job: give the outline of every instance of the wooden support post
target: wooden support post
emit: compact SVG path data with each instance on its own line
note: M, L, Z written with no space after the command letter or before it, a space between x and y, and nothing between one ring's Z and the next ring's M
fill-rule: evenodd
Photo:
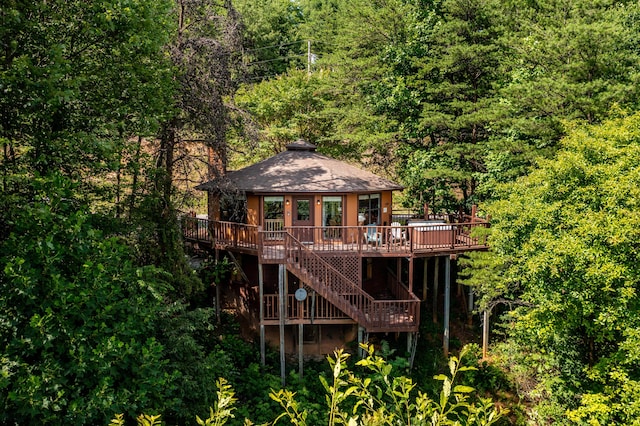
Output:
M444 326L443 347L443 351L446 358L449 354L449 347L450 329L449 324L451 289L451 285L450 274L451 270L450 266L451 260L448 255L445 259L445 288L444 315Z
M298 329L298 363L299 377L302 378L303 376L304 360L304 312L305 300L300 300L296 297L298 312L298 318L299 322ZM301 281L299 284L299 289L303 288L303 285Z
M284 388L286 383L285 345L285 322L286 302L285 285L286 269L284 264L279 264L279 305L278 314L279 312L280 356L281 383Z
M260 333L260 343L261 365L264 366L266 365L266 341L264 319L264 283L263 266L260 262L258 265L259 291L260 309L259 311Z
M215 304L216 320L218 325L221 325L221 312L220 297L221 293L220 291L221 283L216 281L215 286ZM219 261L220 254L218 249L215 249L215 263L217 264Z
M358 356L363 359L364 353L364 352L360 346L360 345L365 342L363 341L365 329L361 326L359 324L358 329Z
M414 271L414 258L410 256L409 260L408 281L408 289L411 294L413 291Z
M304 339L303 330L304 325L301 321L298 326L298 362L299 376L301 380L303 378L304 358L303 337ZM302 302L297 302L301 305L302 305Z
M407 345L409 353L409 368L412 369L414 364L415 356L417 350L418 338L418 332L414 332L416 333L410 332L412 333L408 333L408 338Z
M432 306L432 313L433 323L438 324L438 298L439 276L439 261L440 257L435 257L434 278L434 286Z
M469 286L468 304L467 315L468 315L467 320L469 325L471 325L473 321L474 300L474 296L473 287Z
M483 313L483 327L482 358L486 360L488 353L489 330L489 325L490 311L486 309Z
M427 278L428 274L428 258L424 258L423 261L424 261L423 270L423 285L422 300L423 302L427 300L428 290L428 282Z

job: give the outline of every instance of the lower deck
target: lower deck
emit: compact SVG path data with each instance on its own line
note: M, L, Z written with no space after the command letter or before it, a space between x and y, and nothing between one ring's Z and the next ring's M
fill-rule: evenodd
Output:
M420 222L402 226L382 226L288 227L284 229L264 231L258 226L193 218L189 218L183 225L185 241L211 249L227 251L235 261L235 256L254 259L255 278L247 280L254 283L254 297L258 302L250 315L256 320L261 328L272 326L284 327L297 325L354 326L368 333L417 332L420 324L420 300L414 293L414 286L421 277L415 265L424 266L423 281L416 284L426 288L427 260L444 258L448 261L459 253L487 249L484 230L489 226L486 222L450 223L434 223ZM304 298L297 297L297 290L304 291ZM272 270L271 274L265 275L265 270Z

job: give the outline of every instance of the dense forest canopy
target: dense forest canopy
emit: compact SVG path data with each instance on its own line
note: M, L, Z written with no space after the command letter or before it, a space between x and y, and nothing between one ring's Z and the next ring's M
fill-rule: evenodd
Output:
M1 394L0 423L105 423L116 413L163 412L167 421L185 424L214 404L216 376L225 376L248 402L251 389L277 387L277 381L259 368L253 349L228 336L209 306L205 287L228 271L215 263L196 274L185 259L178 226L178 212L198 205L190 189L203 180L271 156L300 136L317 145L320 151L393 178L407 187L399 201L408 208L428 204L434 212L468 209L475 204L492 217L491 250L464 260L464 281L480 294L480 308L501 312L502 344L495 348L493 365L504 373L517 413L513 422L549 423L632 424L640 417L637 227L639 119L640 5L635 1L327 0L37 0L7 0L0 9L0 291ZM267 399L241 414L266 419L276 405ZM501 386L490 380L484 389Z

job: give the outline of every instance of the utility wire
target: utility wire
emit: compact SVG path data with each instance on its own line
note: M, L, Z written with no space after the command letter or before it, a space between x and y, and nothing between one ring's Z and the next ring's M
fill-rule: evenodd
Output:
M245 52L254 52L256 51L268 49L274 47L282 47L291 45L299 43L305 43L309 40L300 40L296 41L287 43L275 44L258 48L250 49L246 49Z
M305 54L297 54L299 55L295 55L281 56L276 58L270 59L251 62L250 62L245 65L253 65L257 64L273 62L287 59L291 58L304 57L308 56Z

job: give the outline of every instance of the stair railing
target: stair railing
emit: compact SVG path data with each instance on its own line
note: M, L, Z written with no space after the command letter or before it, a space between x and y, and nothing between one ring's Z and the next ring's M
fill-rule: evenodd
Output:
M355 320L364 325L370 324L366 314L371 313L375 300L359 286L319 256L290 234L286 232L285 239L285 249L287 263L297 269L307 280L307 284L313 288L324 297L333 303Z

